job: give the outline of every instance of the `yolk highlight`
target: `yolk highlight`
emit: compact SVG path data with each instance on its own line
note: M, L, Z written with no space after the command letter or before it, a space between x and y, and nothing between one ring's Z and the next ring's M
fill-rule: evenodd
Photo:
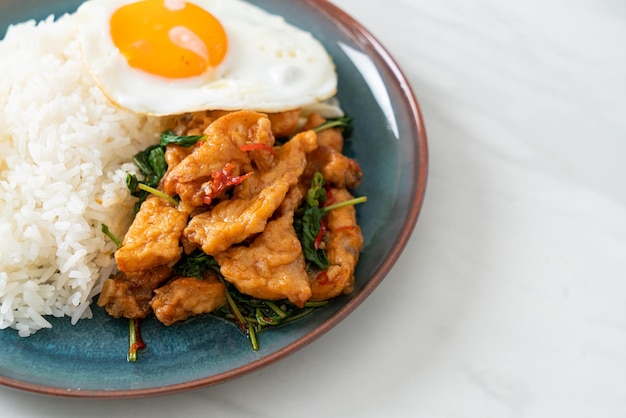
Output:
M220 22L210 13L194 4L179 0L144 0L126 5L116 10L110 21L110 31L113 42L125 57L130 66L152 74L169 78L186 78L200 75L206 72L208 68L215 67L221 63L227 51L228 44L226 34Z

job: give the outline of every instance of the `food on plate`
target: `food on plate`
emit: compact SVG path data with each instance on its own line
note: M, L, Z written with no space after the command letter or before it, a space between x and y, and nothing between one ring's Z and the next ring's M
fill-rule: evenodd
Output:
M0 243L0 328L16 328L22 337L51 326L44 316L70 316L73 323L90 316L93 297L114 317L130 318L131 328L138 329L138 319L153 315L166 326L206 312L235 321L253 339L262 328L300 318L329 299L352 291L355 268L363 242L353 206L365 200L349 193L363 178L358 163L342 153L346 121L341 110L332 100L338 80L330 57L315 37L252 5L238 0L88 0L74 14L11 26L0 46L0 229L5 237ZM132 335L134 348L142 345L139 335Z
M301 111L267 115L252 111L225 112L221 110L179 115L161 135L161 142L136 155L135 160L142 169L145 179L129 174L127 184L131 193L140 200L135 217L119 246L115 256L119 272L105 281L98 302L111 316L136 320L152 314L166 326L200 314L219 311L218 316L232 317L257 346L255 334L268 324L258 305L253 320L243 319L235 299L249 298L286 317L301 316L310 306L353 291L355 269L363 241L353 205L364 200L352 196L346 187L357 187L363 177L358 163L342 154L343 136L341 129L325 128L325 120L315 112L305 121L285 130L286 120L300 120ZM203 262L191 272L186 266L198 257ZM274 133L290 132L289 136L275 137ZM273 130L272 119L278 127Z

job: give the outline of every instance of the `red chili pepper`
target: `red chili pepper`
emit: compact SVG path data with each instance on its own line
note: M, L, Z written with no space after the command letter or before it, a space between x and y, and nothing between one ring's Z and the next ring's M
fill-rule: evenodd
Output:
M323 186L325 187L326 195L326 199L323 205L324 206L328 206L335 203L337 201L336 200L331 191L330 185L326 184Z
M329 278L326 270L317 275L316 280L318 285L325 285L329 282Z
M208 190L203 198L203 203L210 205L213 199L223 191L227 187L241 184L246 179L254 173L252 171L240 176L232 176L231 173L234 169L235 165L231 163L227 163L222 170L216 170L212 172L209 186L207 188Z
M135 343L130 346L130 350L131 352L135 352L146 347L145 343L141 343L137 342L139 343Z
M141 336L141 320L138 318L133 318L135 334L134 339L135 337L135 341L129 348L131 352L135 352L146 347L146 345Z
M327 230L327 224L325 218L322 218L321 221L320 225L320 229L314 240L314 247L316 250L320 248L325 234L326 234Z
M246 144L239 147L240 150L245 152L259 149L264 150L268 152L273 156L275 155L274 149L270 146L266 144L262 143L248 143L250 144Z

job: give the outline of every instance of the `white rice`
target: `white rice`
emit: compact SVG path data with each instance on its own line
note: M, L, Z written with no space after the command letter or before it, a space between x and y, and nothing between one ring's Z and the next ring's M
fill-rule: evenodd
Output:
M161 127L159 121L121 110L110 104L94 83L81 59L80 45L76 39L76 24L73 16L64 16L55 22L51 17L42 23L29 22L11 27L0 44L0 329L15 328L22 337L51 326L46 316L71 317L72 323L91 316L90 301L100 291L102 279L108 277L114 267L112 255L117 247L101 231L101 225L106 224L114 234L121 237L128 225L134 201L125 187L125 171L135 171L134 165L126 164L134 154L152 144Z

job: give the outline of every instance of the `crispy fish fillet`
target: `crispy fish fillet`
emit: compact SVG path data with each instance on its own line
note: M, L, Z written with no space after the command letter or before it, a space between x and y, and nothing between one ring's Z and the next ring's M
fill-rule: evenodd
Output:
M173 122L173 131L178 135L201 135L207 127L216 120L233 111L212 110L214 111L204 111L184 114L177 117ZM298 127L301 110L299 109L275 113L266 113L272 125L271 129L274 137L287 137L293 135ZM320 120L316 118L315 122Z
M255 149L249 152L242 150L242 145L257 144L271 148L274 143L274 137L271 131L271 123L265 114L249 111L239 111L226 114L209 125L204 132L206 139L185 158L167 172L162 181L163 190L171 196L179 195L182 201L189 206L196 207L207 203L205 196L217 197L206 187L211 187L213 177L224 170L227 165L231 168L228 175L235 177L253 171L252 161L255 160L258 166L271 166L271 155L263 149Z
M187 113L177 116L172 123L172 129L176 135L186 136L189 135L201 135L208 126L219 118L229 113L233 113L231 111L215 110L207 110L205 111Z
M204 313L208 313L223 305L226 301L225 292L225 287L215 274L207 274L204 278L186 277L175 278L163 286L154 291L155 295L149 303L159 321L168 326L178 321L184 320L190 317Z
M293 210L277 219L269 222L262 234L255 238L249 246L235 246L215 256L225 279L235 285L240 292L256 298L271 300L287 299L301 308L311 295L311 288L305 266L305 261L301 246L293 227Z
M277 138L281 138L288 137L294 134L298 127L300 114L301 113L300 109L293 110L277 113L268 113L267 115L271 123L273 135Z
M305 174L305 178L311 177L316 171L320 171L323 175L326 182L337 188L354 188L358 186L363 178L363 174L359 165L355 160L345 156L340 152L338 152L327 146L320 146L309 155L307 168Z
M162 283L170 277L171 272L171 268L164 266L160 266L150 270L131 273L127 273L121 272L105 281L101 292L97 302L98 306L105 307L106 311L112 316L116 318L145 318L151 311L149 303L153 296L153 291Z
M339 128L330 128L319 131L317 140L319 146L327 146L338 152L343 152L344 140L342 132ZM302 130L308 130L313 129L326 122L326 119L317 113L314 112L310 114L302 127Z
M355 206L347 206L330 211L327 216L327 224L328 230L326 242L326 254L331 266L324 272L311 274L312 295L311 300L316 301L326 300L340 295L352 292L354 284L354 272L363 244L363 237L360 228L357 224ZM347 201L354 197L345 189L331 189L331 197L337 202Z
M232 199L220 202L213 208L192 218L188 225L183 232L183 244L185 251L189 252L197 247L201 247L205 253L214 256L227 249L232 245L239 243L253 235L262 232L267 222L284 199L291 186L296 185L306 165L306 154L314 150L317 146L315 133L311 131L306 131L295 136L278 150L273 167L266 171L257 170L244 182L235 188Z
M183 253L179 242L183 230L187 223L188 215L180 211L164 199L154 196L150 196L144 201L123 240L123 245L115 254L118 269L124 272L133 272L149 270L159 266L171 265L178 261Z
M316 171L320 171L327 182L337 188L354 188L358 186L363 177L362 171L356 160L349 158L342 153L344 144L344 138L341 130L337 128L325 129L318 133L317 138L318 148L308 156L308 165L304 174L305 179L310 178ZM317 113L312 113L304 124L303 129L312 129L327 121Z

